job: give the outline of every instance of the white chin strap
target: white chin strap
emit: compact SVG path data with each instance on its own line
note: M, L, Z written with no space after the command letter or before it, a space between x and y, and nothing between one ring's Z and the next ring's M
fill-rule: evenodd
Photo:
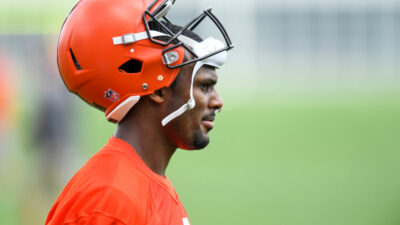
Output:
M227 51L222 52L217 54L200 61L197 61L194 67L191 78L190 94L190 98L187 103L183 105L178 109L167 116L162 120L162 126L164 126L174 119L181 115L185 112L194 108L195 106L195 101L193 95L193 84L195 76L200 68L204 65L208 65L213 67L218 68L223 65L226 60L227 56ZM211 37L206 39L200 43L193 40L185 36L179 36L178 39L193 48L194 53L199 57L201 57L213 52L218 51L216 50L221 49L225 46L220 41Z

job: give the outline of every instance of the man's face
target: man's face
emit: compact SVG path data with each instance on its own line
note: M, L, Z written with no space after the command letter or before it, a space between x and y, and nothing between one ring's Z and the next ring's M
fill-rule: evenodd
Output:
M191 150L194 149L201 149L208 145L209 141L208 133L214 126L215 113L222 108L223 104L222 100L217 92L215 87L218 77L214 68L207 66L202 66L196 74L193 85L193 96L196 104L194 108L185 112L185 113L171 121L166 127L168 135L179 148ZM195 65L190 65L182 68L177 78L176 85L173 89L173 95L171 107L170 106L171 112L182 106L184 104L190 99L190 87L192 72Z

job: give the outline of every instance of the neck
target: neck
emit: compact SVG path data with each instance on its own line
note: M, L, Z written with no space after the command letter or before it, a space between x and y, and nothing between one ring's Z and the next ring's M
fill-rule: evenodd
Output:
M161 176L165 177L165 171L172 156L176 150L176 146L164 135L161 123L158 119L148 119L153 117L147 113L142 114L140 110L134 110L119 124L114 134L114 136L130 144L139 156L150 169L155 173ZM140 114L145 115L145 117L141 117Z

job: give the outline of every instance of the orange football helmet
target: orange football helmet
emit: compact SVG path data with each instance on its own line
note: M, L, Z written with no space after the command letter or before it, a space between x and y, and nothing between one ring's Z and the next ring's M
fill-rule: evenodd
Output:
M205 59L232 48L232 44L223 26L211 12L211 9L206 10L196 17L178 32L174 33L164 25L163 21L170 22L166 15L176 0L80 0L74 7L66 19L60 32L57 53L59 70L63 80L68 89L79 96L88 103L105 112L107 120L118 123L142 96L150 94L159 89L169 86L173 82L182 66ZM196 54L191 46L181 41L179 37L186 30L193 30L205 17L209 17L217 26L224 38L226 43L225 47L200 55ZM163 27L166 33L149 29L149 21L154 21ZM189 51L194 55L194 59L186 62L183 61L185 51ZM156 40L160 36L168 37L167 41Z

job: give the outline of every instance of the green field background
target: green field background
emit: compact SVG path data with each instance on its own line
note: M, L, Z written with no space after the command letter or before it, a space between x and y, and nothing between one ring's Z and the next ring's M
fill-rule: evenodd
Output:
M276 225L400 225L400 83L398 79L399 69L391 71L388 76L392 81L387 88L372 79L365 83L356 84L354 89L341 87L339 83L328 91L309 87L304 90L279 87L285 83L271 83L265 76L265 71L258 69L245 74L247 80L255 80L254 86L239 88L241 74L228 74L226 70L221 71L222 78L218 86L225 103L222 112L217 115L215 129L210 132L211 144L204 150L191 152L178 149L171 161L167 173L186 208L192 225L238 225L251 224ZM103 113L91 108L75 96L70 96L72 106L69 113L73 130L68 140L72 148L71 153L60 160L68 161L68 168L58 175L58 184L53 187L44 187L37 151L30 138L35 111L38 105L23 98L31 93L25 89L19 98L27 110L22 110L17 125L7 135L8 145L0 165L0 225L43 225L47 214L58 195L69 179L85 162L105 144L116 126L105 121ZM46 1L42 0L26 1L0 0L0 33L4 35L26 34L55 35L74 0ZM332 71L322 69L314 74L320 81L324 80L323 73L332 73ZM343 68L335 71L352 73ZM285 81L291 80L290 76L286 76Z

